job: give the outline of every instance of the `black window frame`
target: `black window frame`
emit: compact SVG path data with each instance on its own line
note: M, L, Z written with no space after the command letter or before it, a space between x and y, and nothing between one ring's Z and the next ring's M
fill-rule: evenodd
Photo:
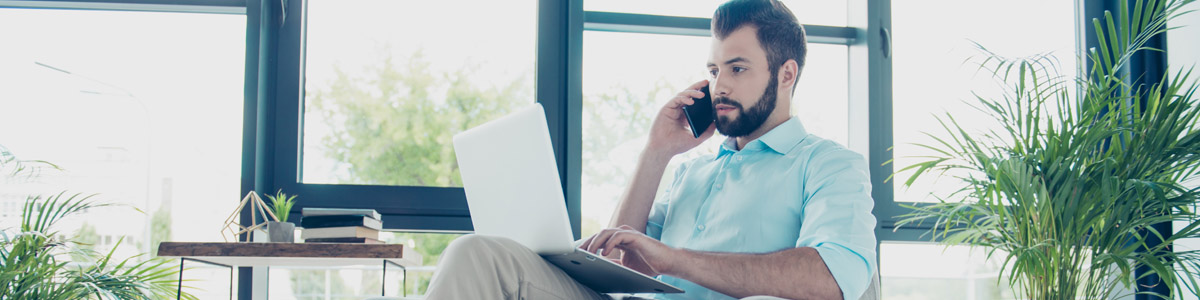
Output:
M264 69L274 69L274 73L258 75L261 82L276 88L261 92L258 107L267 111L258 114L257 132L261 135L255 148L258 160L255 189L261 191L282 190L305 197L292 209L295 214L305 207L371 208L381 212L385 229L415 231L464 232L472 230L464 192L460 187L395 186L303 183L300 179L303 130L304 45L307 7L304 0L280 0L286 9L271 9L286 14L281 25L273 32L278 38L267 40L278 45L264 45L273 56L261 57L267 61ZM587 30L708 36L710 19L606 12L584 12L582 0L555 1L538 0L536 75L536 98L546 109L550 133L574 235L579 239L581 218L580 209L582 117L581 67L582 63L582 34ZM855 28L814 25L806 25L812 42L850 45L859 38ZM277 6L276 2L263 2L264 5Z
M879 221L877 232L878 241L930 242L932 238L928 234L932 224L910 225L899 228L895 226L900 216L915 211L900 206L901 203L921 207L929 204L896 201L894 197L894 181L881 181L880 177L885 178L893 172L895 166L884 164L892 158L889 148L879 148L883 146L891 147L894 143L892 133L891 64L889 59L881 70L872 69L869 75L873 85L878 77L880 86L872 85L871 94L884 93L880 98L872 97L871 118L871 175L876 206L874 212ZM1082 55L1088 49L1096 49L1099 45L1092 19L1103 19L1106 11L1116 12L1125 9L1132 11L1134 4L1127 0L1074 0L1074 13L1073 18L1076 46L1076 55ZM1162 34L1150 39L1145 45L1163 51L1143 51L1127 64L1129 74L1141 74L1144 76L1127 76L1126 81L1133 86L1148 86L1158 83L1166 72L1167 56L1166 35ZM1152 270L1146 267L1140 267L1135 272L1137 293L1151 292L1166 295L1170 293L1165 285L1160 284L1156 275L1142 276ZM868 14L876 14L881 17L869 19L880 24L880 34L890 39L887 32L891 25L890 0L873 1L865 0L855 0L869 2ZM1153 226L1160 232L1173 232L1171 222L1166 222ZM1133 299L1140 300L1159 299L1149 294L1136 294ZM1147 243L1151 246L1161 243L1161 238ZM1091 60L1084 60L1087 64L1091 69ZM886 107L874 107L875 103Z
M304 207L374 208L384 215L386 229L465 232L472 230L462 188L434 187L309 184L300 182L303 95L305 0L11 0L0 2L0 8L78 9L246 14L247 20L241 192L283 190L306 198L293 209L296 214ZM583 11L583 0L539 0L537 17L536 98L545 106L553 145L575 238L580 236L580 202L582 86L582 37L584 30L707 36L709 19L623 13ZM850 148L868 153L875 205L874 212L879 222L875 232L879 241L928 241L927 228L913 227L895 228L896 217L911 212L894 200L893 181L884 180L893 172L892 157L892 69L890 53L891 0L847 0L847 27L806 25L812 43L848 44ZM1076 39L1085 49L1097 46L1090 20L1129 3L1115 0L1075 0ZM1153 41L1163 52L1147 52L1130 64L1133 73L1163 74L1167 53L1165 36ZM242 268L239 274L239 299L251 299L250 268ZM1143 80L1158 80L1162 76L1142 76ZM249 223L248 214L243 214L242 223ZM1149 299L1145 294L1136 298Z
M292 210L295 214L305 207L372 208L382 214L385 229L414 231L467 232L473 230L462 187L400 186L305 183L301 181L303 136L305 35L307 0L281 0L288 9L278 10L287 14L278 31L278 47L274 51L274 74L267 74L268 82L273 81L276 88L262 100L271 113L265 116L270 128L259 128L272 142L257 149L269 153L259 170L268 170L256 188L261 191L283 190L304 197ZM569 97L570 90L578 91L578 84L571 85L570 69L569 57L571 52L569 32L580 25L577 15L570 12L567 1L538 0L535 95L546 111L552 143L572 220L576 219L579 211L578 166L578 136L572 136L570 128L579 128L578 118L568 118L572 114L579 115L578 99Z

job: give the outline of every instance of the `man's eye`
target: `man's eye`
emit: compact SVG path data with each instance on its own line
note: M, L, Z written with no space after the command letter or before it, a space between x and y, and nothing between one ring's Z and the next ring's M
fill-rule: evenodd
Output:
M732 70L736 73L740 73L746 70L745 68L741 67L733 67Z
M718 70L716 69L710 69L709 72L712 77L716 77L718 73Z

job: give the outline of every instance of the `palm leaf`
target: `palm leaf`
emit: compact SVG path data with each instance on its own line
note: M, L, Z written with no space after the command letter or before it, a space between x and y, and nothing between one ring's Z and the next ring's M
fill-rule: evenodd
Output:
M70 194L64 192L47 197L33 196L29 197L23 207L19 235L0 234L0 299L165 299L174 297L176 293L176 271L163 258L135 262L136 256L114 263L113 254L120 242L104 256L95 256L96 260L91 266L80 268L58 260L59 255L70 253L83 253L92 256L94 252L71 248L68 241L54 240L58 235L54 230L54 225L64 219L90 209L111 205L91 202L92 195ZM186 299L197 299L192 295L185 292L179 295Z
M1185 12L1180 9L1192 1L1142 0L1092 21L1100 44L1081 60L1092 62L1081 78L1057 75L1056 60L1044 53L1026 58L1004 58L977 44L984 57L978 66L1006 85L1003 95L994 98L975 94L975 109L992 115L999 126L981 135L969 133L948 114L938 117L943 135L930 135L935 143L916 145L933 153L897 172L912 172L904 185L911 186L919 176L954 169L979 175L955 175L964 185L949 196L963 195L966 199L918 206L902 204L913 212L900 216L898 227L934 222L929 235L938 242L979 246L1004 253L1004 272L1021 295L1031 299L1107 299L1119 294L1118 288L1130 290L1138 278L1157 274L1173 295L1145 294L1158 297L1174 297L1185 292L1200 294L1196 280L1200 254L1193 252L1174 252L1167 245L1179 239L1200 236L1195 207L1200 187L1186 188L1182 181L1199 176L1200 164L1200 109L1195 100L1196 83L1190 79L1191 70L1181 71L1150 86L1131 86L1124 81L1143 75L1127 76L1127 62L1141 51L1162 51L1145 45L1152 37L1167 32L1166 21ZM1158 232L1151 225L1175 221L1187 222L1187 226L1175 233ZM1071 82L1082 88L1077 96L1068 92ZM1141 267L1151 271L1135 276L1133 271Z

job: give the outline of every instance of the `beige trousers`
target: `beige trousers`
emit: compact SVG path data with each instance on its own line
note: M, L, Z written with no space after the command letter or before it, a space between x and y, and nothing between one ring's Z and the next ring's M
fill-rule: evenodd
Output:
M581 299L603 300L618 299L629 300L644 299L636 297L600 294L575 281L559 268L551 264L529 249L510 239L498 237L477 235L466 235L455 240L443 252L438 268L428 288L426 299L436 300L443 299L527 299L531 300L550 299L572 300ZM748 300L781 299L775 297L757 296L743 299Z
M561 299L566 300L583 299L606 300L612 298L598 293L575 281L559 268L551 264L531 250L510 239L498 237L477 235L466 235L455 240L443 252L437 270L430 283L426 298L431 300L442 299Z

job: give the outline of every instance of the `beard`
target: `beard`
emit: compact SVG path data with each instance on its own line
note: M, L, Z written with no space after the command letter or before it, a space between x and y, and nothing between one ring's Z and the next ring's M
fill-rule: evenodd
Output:
M737 112L736 118L732 118L728 115L720 116L715 118L717 131L723 135L730 137L743 137L748 135L762 126L775 108L777 95L777 75L772 74L769 83L757 103L748 110L744 110L740 103L727 97L713 97L713 105L724 104L734 106Z

